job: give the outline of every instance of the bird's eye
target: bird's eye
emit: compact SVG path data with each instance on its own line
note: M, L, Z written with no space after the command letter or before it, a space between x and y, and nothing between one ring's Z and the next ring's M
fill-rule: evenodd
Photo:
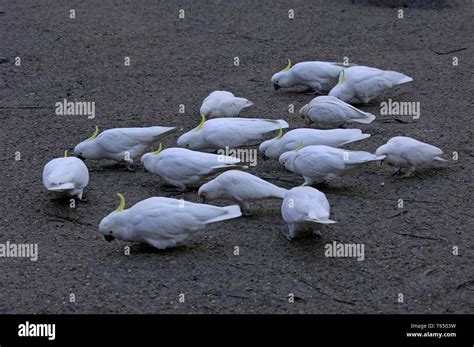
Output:
M113 234L113 233L112 229L109 233L109 234Z

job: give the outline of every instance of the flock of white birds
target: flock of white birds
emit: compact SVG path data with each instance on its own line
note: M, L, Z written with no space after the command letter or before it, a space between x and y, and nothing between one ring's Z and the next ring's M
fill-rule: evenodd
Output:
M89 180L89 171L84 163L85 159L97 160L108 159L125 162L129 170L133 170L133 164L139 157L146 171L159 176L167 183L182 191L192 186L200 185L198 193L204 204L163 197L148 198L126 209L124 195L117 193L120 200L118 208L102 219L98 229L108 242L114 239L147 243L159 249L176 246L209 224L239 217L243 211L250 211L250 201L266 199L282 199L281 213L288 226L287 238L291 240L304 230L312 231L318 236L320 226L337 223L330 219L330 205L324 193L310 186L331 181L360 166L373 162L385 162L395 167L394 174L401 174L401 169L405 170L404 176L411 176L417 166L426 166L437 160L445 161L439 148L408 137L397 136L378 148L374 154L362 151L349 151L338 147L370 137L358 129L330 129L326 130L306 128L294 129L283 134L283 129L290 127L285 120L239 118L241 110L252 105L250 101L226 91L215 91L205 98L200 109L201 121L197 127L181 135L177 140L178 147L163 149L161 143L156 151L144 154L147 148L178 129L173 127L115 128L100 132L97 126L92 136L74 147L75 157L68 157L66 151L64 157L54 159L47 163L43 172L43 185L56 197L81 198ZM319 93L332 86L327 96L318 96L301 108L300 115L308 125L313 124L320 128L337 127L345 123L371 124L376 117L351 105L355 103L367 104L393 86L413 81L410 77L398 72L360 66L347 66L337 63L315 61L298 63L292 66L290 59L286 68L272 76L271 81L276 90L300 85L308 87L308 92ZM260 143L259 150L265 157L278 160L286 169L303 177L304 184L291 189L281 188L243 170L248 169L238 158L198 151L240 147L264 138L268 133L277 132L277 137ZM218 199L229 200L239 204L224 207L212 206L205 202ZM217 174L219 175L205 184L201 183Z

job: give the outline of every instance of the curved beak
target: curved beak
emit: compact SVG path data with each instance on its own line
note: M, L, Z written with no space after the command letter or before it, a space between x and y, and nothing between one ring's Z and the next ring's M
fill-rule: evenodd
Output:
M104 239L109 242L113 241L115 239L114 236L113 236L109 234L108 235L104 235Z
M281 87L277 84L273 84L273 86L276 91L280 89Z
M77 158L83 161L85 161L86 158L80 155L77 155Z

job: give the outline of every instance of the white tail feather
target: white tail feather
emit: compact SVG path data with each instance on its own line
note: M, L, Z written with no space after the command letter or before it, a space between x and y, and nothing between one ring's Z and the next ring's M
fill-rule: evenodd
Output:
M68 190L76 188L75 187L73 183L64 183L53 187L49 187L48 190L51 191L61 191Z
M240 208L238 205L232 205L224 207L222 209L226 210L226 213L222 215L206 221L206 224L211 223L222 221L239 217L242 215Z
M376 118L375 115L368 113L365 112L363 113L365 117L363 118L359 118L351 119L350 121L359 123L368 124L372 123L375 119Z

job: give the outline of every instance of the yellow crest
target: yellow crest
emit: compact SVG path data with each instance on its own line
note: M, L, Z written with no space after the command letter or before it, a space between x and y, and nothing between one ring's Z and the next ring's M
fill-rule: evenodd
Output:
M203 126L206 121L205 115L201 115L201 121L195 130L197 132L199 132L202 128Z
M283 135L283 131L281 127L280 128L279 132L276 138L279 142L280 141Z
M97 125L96 124L94 132L90 138L87 140L92 141L97 137L97 136L99 133L99 129Z
M157 150L151 153L153 156L154 156L160 153L162 149L162 144L161 141Z
M346 79L345 68L344 70L343 68L342 73L339 83L340 84L342 85L345 81Z
M118 196L120 201L119 204L118 209L117 207L116 212L122 212L124 210L125 206L125 200L124 196L120 193L117 193L117 197Z
M302 140L299 145L296 147L294 151L297 152L302 148L304 147L304 144Z
M289 71L292 66L291 60L288 58L288 65L281 71Z

